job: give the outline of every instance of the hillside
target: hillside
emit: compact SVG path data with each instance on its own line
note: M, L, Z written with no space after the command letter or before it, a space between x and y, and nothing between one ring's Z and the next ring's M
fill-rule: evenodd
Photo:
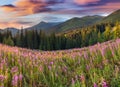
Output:
M10 28L0 29L1 34L2 33L6 33L4 32L10 31L11 32L13 36L17 34L18 31L19 33L19 29L11 27Z
M60 23L58 22L45 22L43 21L31 27L25 29L28 30L39 30L37 31L42 30L47 31L48 30L54 26L58 25Z
M100 20L95 23L95 25L101 27L100 25L103 24L103 25L107 23L111 23L115 24L117 21L120 22L120 10L118 10L112 13L106 17L104 17ZM78 29L76 28L75 30L73 27L73 30L69 30L61 33L57 33L60 35L61 34L66 34L68 36L72 35L73 33L73 35L77 34L78 31L79 33L79 29L83 29L79 27ZM86 26L86 28L90 28L90 29L94 27L94 24L92 25L89 27L90 26ZM112 21L111 22L111 20L112 20ZM85 29L85 28L84 27L84 29Z
M104 23L109 22L114 23L118 21L120 21L120 10L118 10L114 12L109 15L101 20L100 23Z
M96 16L87 16L80 18L78 18L76 17L66 21L51 28L50 31L53 32L57 32L58 33L71 30L79 28L86 27L90 25L92 25L99 21L104 17L100 16L94 15Z
M74 30L76 29L80 29L84 27L87 27L92 26L98 24L112 22L112 23L116 23L116 21L120 21L120 10L118 10L112 13L106 17L98 16L99 15L91 16L87 16L79 18L77 17L70 19L64 22L45 22L43 21L35 25L28 28L25 28L25 30L38 30L36 31L42 30L46 32L47 34L50 33L54 32L57 33L62 33L68 31ZM15 28L6 28L5 31L8 30L12 31L13 35L14 33L15 35L18 30ZM1 31L3 31L2 29Z
M34 87L32 86L41 87L60 87L58 86L64 87L66 86L69 87L115 87L120 86L119 78L120 74L119 72L120 60L120 51L119 53L120 45L120 38L116 40L110 41L100 44L99 43L93 46L88 47L79 49L79 48L67 50L55 51L42 51L40 52L35 50L31 50L15 47L11 47L4 45L0 44L0 63L1 67L0 80L1 81L0 86L11 87L15 86L15 87L19 86L24 87L24 86L29 87L29 86Z

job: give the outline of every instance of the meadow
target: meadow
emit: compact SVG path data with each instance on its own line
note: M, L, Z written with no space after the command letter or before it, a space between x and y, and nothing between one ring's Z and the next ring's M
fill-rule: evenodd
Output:
M95 44L97 45L81 48L71 49L67 50L51 51L39 51L26 49L24 48L12 47L5 45L0 44L0 87L120 87L120 39L115 39L117 40L112 40L107 42L101 43Z

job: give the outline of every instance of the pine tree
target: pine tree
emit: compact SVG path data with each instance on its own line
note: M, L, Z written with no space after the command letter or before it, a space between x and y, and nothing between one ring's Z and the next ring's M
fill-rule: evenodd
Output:
M4 38L3 43L7 45L14 46L14 43L11 37L9 36L8 38Z

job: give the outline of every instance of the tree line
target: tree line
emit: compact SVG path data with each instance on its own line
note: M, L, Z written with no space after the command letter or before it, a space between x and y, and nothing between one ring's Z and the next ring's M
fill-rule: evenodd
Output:
M77 30L73 31L74 32L63 33L58 35L54 33L50 34L51 35L46 35L46 33L41 30L39 32L36 30L23 30L19 31L14 37L10 31L9 31L2 33L0 33L0 43L6 44L12 46L16 46L26 48L32 49L49 50L60 50L64 49L79 48L87 46L97 44L95 43L107 41L115 38L119 38L120 36L120 28L119 23L118 21L115 25L111 24L100 24L93 26ZM114 30L113 28L114 25Z

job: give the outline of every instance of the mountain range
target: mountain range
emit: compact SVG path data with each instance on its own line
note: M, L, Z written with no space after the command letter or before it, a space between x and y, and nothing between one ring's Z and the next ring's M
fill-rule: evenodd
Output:
M68 31L76 29L80 29L84 27L86 27L100 23L107 23L105 22L115 23L116 21L120 21L120 10L118 10L105 17L96 15L92 16L88 16L82 17L81 18L75 17L64 22L45 22L43 21L35 25L28 28L23 29L26 30L35 30L39 31L42 30L46 32L47 33L53 33L51 32L59 33ZM12 34L16 34L19 30L20 29L12 28L8 28L0 30L2 32L6 32L8 30L12 32Z

